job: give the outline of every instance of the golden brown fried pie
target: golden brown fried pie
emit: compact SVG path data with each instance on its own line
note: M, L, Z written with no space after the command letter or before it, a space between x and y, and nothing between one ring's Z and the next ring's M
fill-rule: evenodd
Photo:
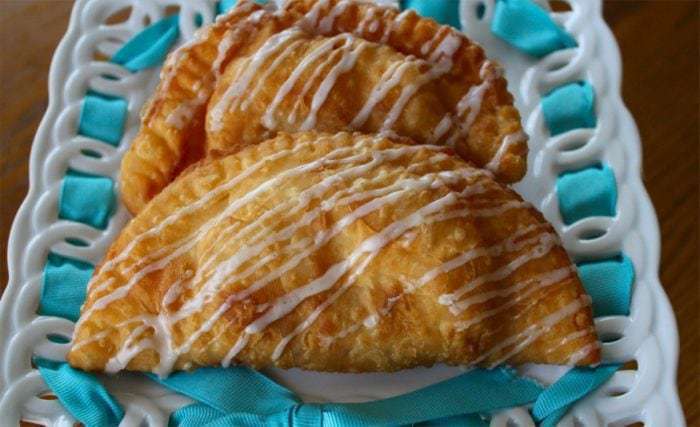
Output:
M193 41L172 53L163 69L160 84L142 116L142 127L122 162L121 185L123 200L131 211L137 213L187 166L207 155L228 153L274 136L278 132L355 130L369 133L382 132L408 137L417 143L445 145L453 148L460 156L478 166L492 170L499 182L516 182L525 174L527 147L519 116L498 67L484 56L482 49L456 30L406 11L356 1L338 0L290 0L282 10L271 11L250 1L242 1L228 14L207 28Z
M258 368L271 366L342 372L392 371L438 363L487 366L528 362L579 365L598 363L600 354L592 322L590 301L555 233L538 212L486 172L463 161L445 146L400 144L379 135L306 133L280 135L229 156L194 164L149 203L124 229L91 280L68 360L73 366L87 370L114 372L125 369L160 373L206 365L246 364Z

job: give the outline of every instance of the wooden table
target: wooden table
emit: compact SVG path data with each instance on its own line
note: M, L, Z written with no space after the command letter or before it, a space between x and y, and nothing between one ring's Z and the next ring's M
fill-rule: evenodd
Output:
M681 352L678 383L689 426L700 426L700 359L700 317L695 310L700 310L699 252L698 247L700 209L698 195L699 176L698 33L700 1L658 1L610 1L605 3L605 17L618 39L624 62L623 97L639 125L644 151L644 181L654 203L661 224L662 246L661 278L675 310L681 335ZM6 242L13 217L27 191L29 153L34 134L47 105L47 74L52 54L67 25L72 1L0 0L0 95L3 99L0 114L0 237L2 260L6 259ZM7 267L4 261L0 263L0 288L7 282Z

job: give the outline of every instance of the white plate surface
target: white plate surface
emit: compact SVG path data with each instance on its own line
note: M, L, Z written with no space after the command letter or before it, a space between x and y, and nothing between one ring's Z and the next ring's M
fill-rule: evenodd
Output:
M538 61L521 54L490 34L489 27L495 0L460 0L461 21L469 37L483 45L488 55L504 64L507 77L531 139L528 175L515 189L541 210L558 231L573 260L595 259L624 251L635 264L636 277L630 316L612 316L595 320L599 334L621 336L619 340L602 345L605 361L637 361L637 370L619 370L607 385L577 404L559 426L622 426L639 420L648 426L684 426L675 383L678 345L677 330L671 308L658 280L659 234L655 213L640 179L640 144L637 130L620 97L620 60L617 45L602 18L600 0L567 0L572 11L551 14L578 41L578 48L557 51ZM109 56L147 23L162 19L168 6L180 6L182 40L190 39L195 31L194 18L199 12L207 23L213 19L214 0L77 0L68 30L55 54L50 71L49 106L34 141L30 162L30 191L18 213L11 231L8 257L10 280L0 304L0 420L11 425L20 418L54 426L73 426L74 419L56 402L36 398L48 390L37 371L30 366L30 354L63 359L68 346L47 341L48 332L71 336L74 323L59 318L36 315L43 268L49 251L97 263L130 216L121 204L104 232L57 218L57 202L61 181L67 166L116 178L120 159L138 129L140 108L157 83L158 69L131 74L117 65L93 60L96 51ZM441 366L386 374L328 374L274 370L268 373L310 401L359 401L390 396L416 389L461 373L460 369ZM562 224L553 187L559 172L592 164L598 160L608 163L615 172L619 195L617 217L591 217L568 226ZM575 80L587 80L596 88L597 129L578 130L550 138L543 122L539 98L556 86ZM170 411L190 401L135 375L104 378L107 387L124 404L127 414L121 425L166 425ZM82 99L88 88L127 98L129 115L123 142L117 148L77 135L76 125ZM535 425L525 409L514 408L494 416L491 426L531 426ZM547 382L562 374L562 369L530 366L523 371ZM110 25L104 23L111 14L127 6L133 9L128 21ZM82 249L65 243L68 237L78 237L90 244ZM100 160L81 155L81 148L101 152ZM477 4L485 4L485 14L481 20L476 17ZM581 239L593 231L601 236L591 240ZM106 72L119 78L113 81L99 77ZM571 145L581 145L577 150L563 151Z

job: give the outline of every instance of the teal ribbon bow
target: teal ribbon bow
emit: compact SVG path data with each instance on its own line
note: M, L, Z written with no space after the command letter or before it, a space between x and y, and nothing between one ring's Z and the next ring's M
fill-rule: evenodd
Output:
M198 402L175 411L171 417L170 426L201 426L214 427L235 425L258 426L312 426L345 427L380 425L407 425L456 417L473 422L480 418L477 414L531 403L544 391L539 385L504 368L491 370L475 369L453 378L403 395L371 402L339 404L335 403L319 404L304 403L290 391L256 371L244 367L226 368L202 368L192 373L178 372L164 379L149 375L153 379L166 387L190 397Z

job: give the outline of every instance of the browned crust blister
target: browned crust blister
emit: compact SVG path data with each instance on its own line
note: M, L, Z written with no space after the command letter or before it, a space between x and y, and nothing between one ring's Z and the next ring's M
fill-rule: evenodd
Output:
M476 362L486 366L503 360L509 363L594 364L600 359L589 302L564 249L554 240L550 250L533 258L505 277L493 277L462 296L474 302L457 315L440 302L440 296L497 271L533 249L540 234L557 238L549 224L514 192L448 152L435 159L436 150L421 146L398 156L378 157L384 151L406 147L382 137L343 133L331 135L311 132L281 136L231 155L194 164L162 192L131 221L111 247L90 288L67 360L76 368L101 371L127 340L172 339L172 347L178 347L213 316L222 303L282 266L302 249L290 250L289 245L305 246L371 199L331 206L306 224L301 220L336 192L347 190L348 195L394 185L401 179L417 179L443 172L433 185L416 188L343 227L338 234L308 254L284 274L232 304L210 328L175 360L173 369L222 364L247 325L261 318L281 297L311 283L336 264L349 258L362 242L452 192L463 193L454 204L436 211L443 214L460 208L471 213L435 222L425 222L383 246L350 288L325 308L310 326L291 339L279 358L273 357L277 345L339 289L346 275L328 289L306 298L288 314L249 338L248 344L230 361L259 368L271 366L342 372L390 371L439 363L466 365ZM263 239L293 224L300 224L288 238L271 243L229 275L210 301L157 337L153 327L134 333L140 321L124 324L129 319L175 313L195 298L215 269L254 244L253 233L231 236L269 212L278 212L262 223L268 229L257 238ZM301 197L302 192L355 163L325 161L310 169L300 168L343 149L343 157L362 156L383 159L376 169L352 178L329 181L328 194L314 198ZM489 248L513 237L511 252L491 251L432 279L414 292L399 296L428 271L475 248ZM155 371L159 361L157 346L141 350L125 367L130 370ZM568 268L572 271L546 287L523 286L546 273ZM247 203L221 218L197 240L193 236L210 220L242 199ZM534 329L542 333L525 345L521 339L498 350L499 345ZM159 269L143 270L189 242L191 247L162 263ZM134 286L122 297L98 308L108 296L130 283ZM165 297L192 277L201 277L197 282L164 303ZM543 321L568 307L574 310L549 326ZM462 331L458 326L491 312L496 313ZM510 203L518 206L487 215L475 215L487 209L498 209ZM464 171L465 179L448 180L449 172ZM374 313L383 313L374 326L365 320ZM187 214L168 220L175 211L190 208ZM264 159L269 159L254 173L245 172ZM268 185L268 181L289 170L297 170ZM224 187L204 203L197 202ZM206 261L217 252L214 265ZM250 270L256 260L267 260ZM499 295L505 289L515 289L512 293ZM391 310L382 312L394 300Z

